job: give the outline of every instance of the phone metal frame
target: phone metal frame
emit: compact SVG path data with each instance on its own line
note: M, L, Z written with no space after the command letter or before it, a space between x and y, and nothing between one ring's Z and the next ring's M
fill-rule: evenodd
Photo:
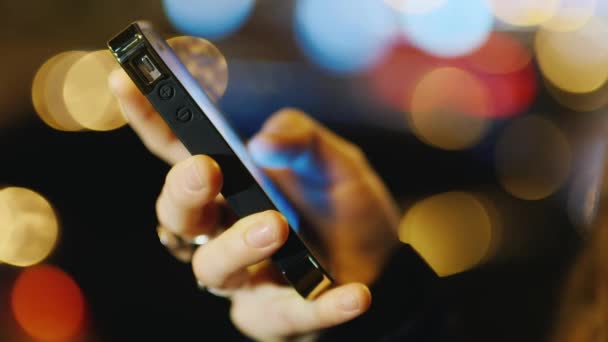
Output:
M221 192L235 213L240 217L267 210L278 210L286 217L291 231L286 242L272 257L274 263L278 266L285 278L303 298L313 299L333 284L333 280L298 235L300 221L296 211L276 186L255 164L249 155L242 140L227 118L207 95L167 43L152 27L148 21L135 21L107 42L108 47L121 66L162 117L192 155L206 154L218 163L223 173L224 183Z

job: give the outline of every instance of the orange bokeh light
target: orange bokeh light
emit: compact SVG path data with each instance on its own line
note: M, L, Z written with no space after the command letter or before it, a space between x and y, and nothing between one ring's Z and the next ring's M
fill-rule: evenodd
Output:
M430 145L449 150L458 150L468 148L475 144L483 137L489 124L487 118L491 105L488 90L478 78L464 70L456 68L439 68L426 75L416 88L413 93L410 117L412 129L417 136Z
M51 265L39 265L24 270L18 277L12 290L11 305L16 320L26 333L38 340L44 342L58 342L69 341L80 333L83 325L85 312L85 301L80 288L72 278L60 269Z

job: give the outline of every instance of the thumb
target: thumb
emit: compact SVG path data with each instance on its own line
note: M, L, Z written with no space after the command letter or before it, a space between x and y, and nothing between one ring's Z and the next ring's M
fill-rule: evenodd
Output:
M302 185L315 188L325 188L334 186L338 183L357 177L367 163L361 151L355 146L332 132L302 112L294 109L284 109L272 115L263 126L260 132L251 139L248 144L249 151L257 165L268 170L279 177L287 170Z

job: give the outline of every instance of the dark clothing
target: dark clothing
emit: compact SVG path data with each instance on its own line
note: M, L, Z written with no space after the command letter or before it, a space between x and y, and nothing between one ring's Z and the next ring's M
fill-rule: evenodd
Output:
M378 280L371 286L372 302L370 309L363 315L345 324L328 329L321 334L319 341L413 341L417 342L436 341L444 341L446 337L442 336L446 320L440 307L441 303L439 288L439 278L420 256L408 245L404 245L397 249Z

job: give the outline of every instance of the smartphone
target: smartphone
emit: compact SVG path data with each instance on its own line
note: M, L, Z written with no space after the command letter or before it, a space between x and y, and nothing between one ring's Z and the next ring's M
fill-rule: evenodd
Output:
M120 65L150 102L192 155L205 154L213 158L220 166L223 173L224 183L221 192L234 212L240 217L267 210L277 210L285 216L289 224L291 231L285 244L272 256L272 260L287 280L302 297L309 299L315 298L333 283L332 277L326 271L299 235L300 218L291 204L272 181L257 167L249 155L244 143L234 126L200 86L164 39L155 31L150 23L145 21L136 21L112 38L107 45Z

